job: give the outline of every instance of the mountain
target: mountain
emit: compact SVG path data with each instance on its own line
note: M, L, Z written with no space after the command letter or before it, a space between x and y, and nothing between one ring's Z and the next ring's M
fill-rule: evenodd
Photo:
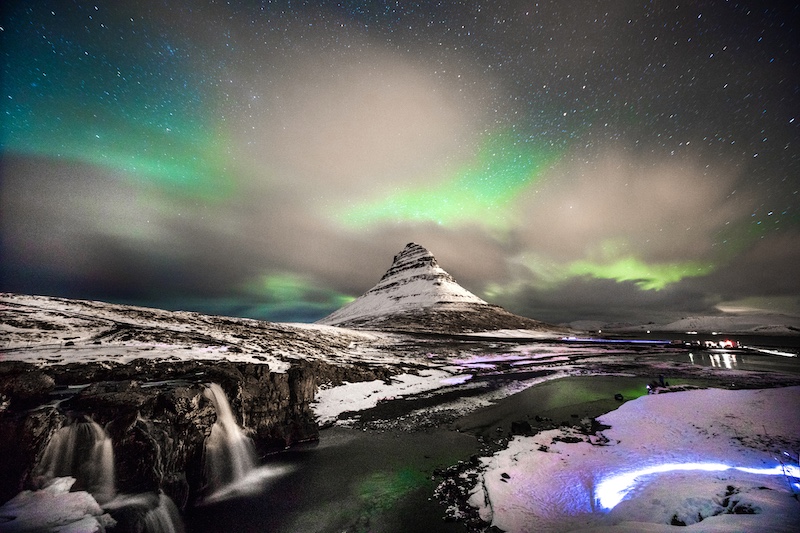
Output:
M376 285L354 301L322 319L317 323L349 328L391 331L445 333L471 333L501 330L527 330L531 335L563 334L566 330L511 313L499 306L488 303L460 286L451 275L441 268L432 253L419 244L409 243L394 259L392 264Z
M695 316L687 317L665 324L629 325L625 326L604 326L603 330L626 332L650 330L651 331L674 332L691 332L708 333L717 332L729 334L772 335L800 335L800 317L776 313L728 313L724 315L708 316Z

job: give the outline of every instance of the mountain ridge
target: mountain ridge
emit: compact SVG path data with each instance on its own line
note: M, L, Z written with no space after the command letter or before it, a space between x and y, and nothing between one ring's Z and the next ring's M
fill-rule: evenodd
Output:
M440 266L431 252L419 244L411 242L395 258L378 283L355 300L320 320L316 323L349 328L422 333L469 333L499 330L529 330L540 334L544 332L563 333L565 329L511 313L499 306L488 303L458 284L455 279Z

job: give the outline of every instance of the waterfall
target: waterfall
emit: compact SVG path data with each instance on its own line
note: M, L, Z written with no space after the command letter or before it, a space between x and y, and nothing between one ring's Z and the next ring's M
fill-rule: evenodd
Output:
M185 528L179 510L170 497L159 491L158 493L150 492L130 495L120 494L109 502L103 505L103 509L110 512L117 521L117 526L123 531L136 531L142 533L185 533Z
M184 533L184 526L179 511L171 499L163 493L160 493L158 506L147 513L144 519L144 530L148 533Z
M217 384L212 383L204 390L204 395L211 400L216 410L217 418L211 429L211 433L205 442L204 453L204 469L207 483L211 492L215 491L228 484L240 480L256 466L256 455L252 440L246 436L238 425L222 388Z
M115 491L114 457L111 439L101 426L87 417L84 421L75 422L67 426L61 427L51 438L46 447L35 473L45 483L57 477L74 477L76 481L74 489L85 490L93 495L97 501L102 503L113 498Z
M111 439L100 425L87 417L61 428L53 434L35 471L40 483L45 486L56 478L76 478L72 490L87 491L104 510L129 524L127 529L152 533L184 533L184 526L177 507L165 493L146 493L135 495L116 494L114 468L114 457ZM20 522L55 512L62 519L63 510L56 506L48 511L36 510L31 516L21 515Z

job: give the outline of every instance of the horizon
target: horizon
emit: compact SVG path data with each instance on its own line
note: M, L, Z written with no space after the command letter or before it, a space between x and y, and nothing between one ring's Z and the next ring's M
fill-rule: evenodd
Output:
M406 242L418 242L464 289L511 312L548 323L666 323L688 316L772 313L800 317L800 258L797 95L800 90L800 43L794 25L800 6L758 3L658 6L636 0L614 3L539 2L534 5L395 4L383 2L279 2L143 1L130 6L107 2L9 1L0 10L4 54L0 162L0 291L102 301L282 322L315 322L374 287Z

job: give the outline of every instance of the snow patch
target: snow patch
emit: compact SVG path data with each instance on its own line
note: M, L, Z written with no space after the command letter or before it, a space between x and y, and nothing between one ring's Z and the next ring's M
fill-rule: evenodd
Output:
M109 515L105 514L95 499L86 491L69 492L76 479L71 477L54 478L44 489L33 491L27 490L19 493L0 508L0 530L7 533L43 531L64 533L71 532L91 533L103 531L116 523Z
M582 527L606 531L663 531L679 521L688 525L702 520L702 531L730 530L731 524L742 530L787 531L787 524L794 524L800 505L794 498L776 458L782 445L795 450L800 444L800 420L792 407L800 401L800 387L759 390L699 390L640 397L597 419L612 428L602 432L604 439L594 439L561 429L543 432L533 437L515 437L503 451L483 460L485 468L473 490L469 503L479 510L481 518L507 532L576 530ZM649 475L635 475L631 489L623 491L622 500L609 512L604 511L599 492L608 478L646 468L653 470ZM716 464L702 472L662 467L666 464L685 465L691 463ZM731 506L734 499L743 511L752 510L757 514L738 515ZM767 475L751 469L768 469Z
M415 374L404 374L393 376L388 383L381 380L377 380L365 382L347 383L334 387L321 389L317 393L313 408L320 424L328 424L333 422L343 413L350 411L359 411L371 408L377 405L380 401L393 399L439 388L443 386L443 380L452 377L450 373L440 370L425 370Z

